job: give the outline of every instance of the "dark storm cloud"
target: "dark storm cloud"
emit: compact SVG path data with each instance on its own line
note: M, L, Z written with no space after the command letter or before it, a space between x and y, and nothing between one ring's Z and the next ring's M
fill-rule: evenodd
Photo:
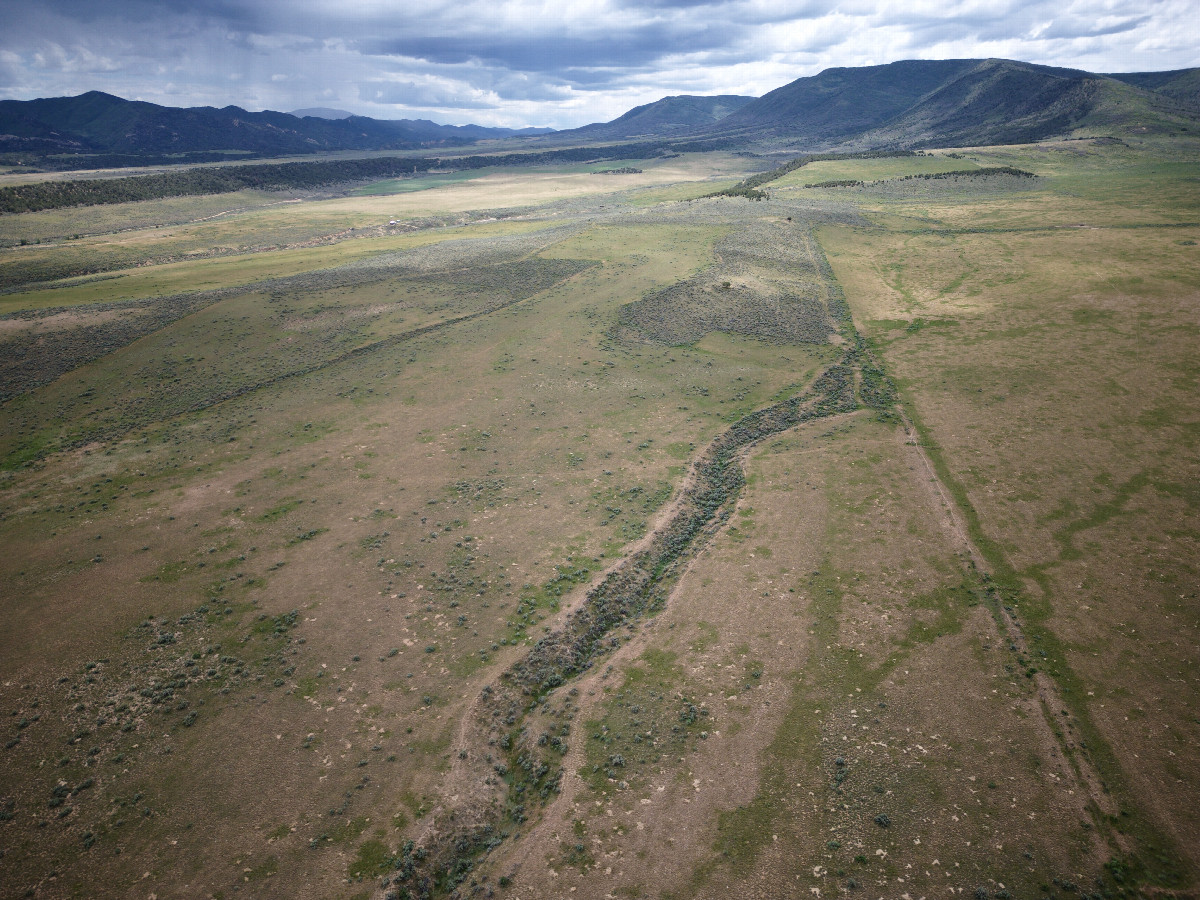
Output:
M1091 37L1122 34L1130 31L1150 21L1150 16L1138 16L1124 19L1105 24L1088 21L1061 19L1054 22L1047 28L1041 31L1038 36L1045 39L1071 39L1081 37Z
M827 67L875 64L903 58L959 58L1001 56L1101 72L1177 68L1196 65L1200 37L1191 0L671 0L557 2L549 0L347 0L127 0L120 4L80 0L43 0L8 9L0 36L0 95L21 98L79 93L93 88L174 105L210 104L283 109L317 105L339 106L379 117L423 116L460 123L573 125L614 117L633 106L675 93L762 93Z
M650 66L669 52L693 52L721 47L729 41L729 35L714 27L704 26L683 30L652 24L642 29L626 31L616 30L588 37L563 36L550 40L535 35L517 38L505 36L429 37L415 36L362 44L360 49L375 55L399 55L441 64L458 64L473 61L518 71L554 74L581 69L619 69Z

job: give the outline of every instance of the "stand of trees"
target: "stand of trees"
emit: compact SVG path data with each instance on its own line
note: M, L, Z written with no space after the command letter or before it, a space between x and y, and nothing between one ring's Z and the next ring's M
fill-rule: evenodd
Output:
M538 152L452 157L385 157L194 168L149 175L70 181L51 181L0 188L0 213L18 213L68 207L122 203L178 196L214 194L249 189L267 190L314 189L347 183L420 174L431 170L458 171L497 166L531 166L561 163L648 158L672 153L720 149L722 142L696 142L677 144L652 142L603 147L568 148Z
M712 197L724 196L743 197L754 200L761 200L767 197L766 193L758 190L761 186L776 180L810 163L821 161L916 156L917 152L906 150L890 150L855 153L835 154L807 154L796 158L774 169L750 177L729 188L706 195Z

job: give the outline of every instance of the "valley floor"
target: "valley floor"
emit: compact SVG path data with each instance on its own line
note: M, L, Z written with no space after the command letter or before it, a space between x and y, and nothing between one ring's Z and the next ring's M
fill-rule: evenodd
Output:
M3 896L672 898L1196 896L1200 878L1198 579L1200 196L1194 174L1200 148L1182 138L1132 144L1080 141L811 163L765 186L769 200L706 196L748 174L744 158L714 154L641 161L619 176L568 169L390 186L344 197L243 195L0 217L0 270L0 644L0 892Z

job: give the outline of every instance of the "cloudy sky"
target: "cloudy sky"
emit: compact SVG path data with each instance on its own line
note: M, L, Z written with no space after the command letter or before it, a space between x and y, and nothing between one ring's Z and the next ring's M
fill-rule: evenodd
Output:
M0 98L25 99L76 94L93 89L172 106L237 105L251 110L330 106L380 118L430 118L443 123L567 127L613 118L632 107L670 94L760 94L828 67L881 64L901 59L1002 57L1100 72L1150 71L1200 66L1200 6L1193 0L62 0L60 0L4 1L4 26L0 31Z

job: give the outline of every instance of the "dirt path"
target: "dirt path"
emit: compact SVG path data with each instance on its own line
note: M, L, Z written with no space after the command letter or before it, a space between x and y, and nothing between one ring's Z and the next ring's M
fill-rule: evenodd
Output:
M1098 870L1111 855L1111 848L1105 845L1105 836L1122 851L1128 851L1127 842L1105 826L1105 818L1119 813L1117 802L1105 788L1102 777L1091 761L1058 724L1071 714L1054 679L1039 669L1032 677L1036 690L1036 700L1028 702L1028 710L1037 725L1039 742L1042 752L1049 756L1060 755L1067 761L1076 780L1076 787L1088 797L1094 825L1093 857ZM923 482L930 495L931 504L941 509L945 516L944 525L958 549L976 571L991 579L995 574L972 536L963 511L938 473L913 423L903 408L897 406L903 426L902 438L910 453L918 459ZM989 619L994 625L994 637L1015 656L1029 658L1033 656L1023 629L1014 612L1004 605L992 588L988 593L993 614Z

